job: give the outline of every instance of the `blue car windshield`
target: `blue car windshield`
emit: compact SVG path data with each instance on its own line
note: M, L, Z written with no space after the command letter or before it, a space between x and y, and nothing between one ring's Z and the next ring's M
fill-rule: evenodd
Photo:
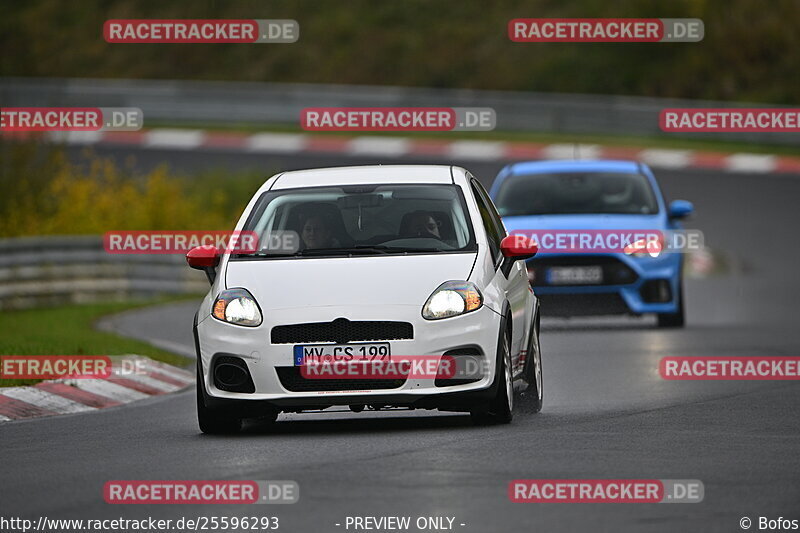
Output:
M588 172L516 175L508 177L502 184L495 200L499 213L504 216L575 214L628 214L645 215L658 213L658 204L650 183L644 175L632 173Z

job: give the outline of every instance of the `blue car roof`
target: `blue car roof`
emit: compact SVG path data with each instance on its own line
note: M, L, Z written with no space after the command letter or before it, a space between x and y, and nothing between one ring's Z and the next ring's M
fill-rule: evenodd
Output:
M494 197L503 181L508 177L517 175L569 172L608 172L631 173L641 173L644 169L644 174L649 176L650 172L646 165L635 161L617 160L550 160L546 161L531 161L514 163L507 166L501 170L491 187L490 196Z

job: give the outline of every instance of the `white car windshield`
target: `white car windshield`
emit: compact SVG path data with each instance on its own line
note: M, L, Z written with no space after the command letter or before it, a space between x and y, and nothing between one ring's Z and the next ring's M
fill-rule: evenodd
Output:
M235 258L271 257L280 256L317 256L351 254L388 254L465 252L476 250L474 234L461 190L456 185L398 184L330 187L313 187L270 191L262 195L248 219L242 231L255 233L259 243L254 253L236 253Z

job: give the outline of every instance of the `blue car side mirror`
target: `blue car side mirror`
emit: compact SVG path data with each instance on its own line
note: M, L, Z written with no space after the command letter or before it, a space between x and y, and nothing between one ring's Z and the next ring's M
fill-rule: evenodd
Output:
M684 218L692 214L694 210L694 206L691 202L684 200L673 200L669 205L668 213L670 219L679 219Z

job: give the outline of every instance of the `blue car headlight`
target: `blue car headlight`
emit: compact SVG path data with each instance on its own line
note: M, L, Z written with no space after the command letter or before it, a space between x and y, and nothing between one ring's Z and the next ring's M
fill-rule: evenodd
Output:
M659 239L641 239L624 247L624 253L629 256L636 257L645 257L649 256L653 258L659 257L663 251L663 242Z

